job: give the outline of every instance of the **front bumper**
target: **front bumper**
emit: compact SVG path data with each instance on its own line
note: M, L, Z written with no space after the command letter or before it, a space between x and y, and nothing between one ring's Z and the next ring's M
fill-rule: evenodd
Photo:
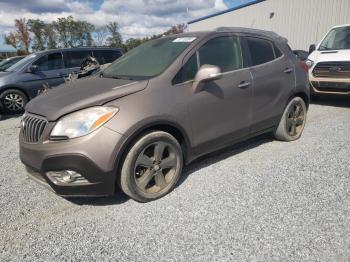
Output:
M115 190L117 170L116 165L120 150L125 138L123 135L104 127L102 127L94 132L84 137L63 141L55 142L47 140L39 142L34 144L26 143L23 138L22 131L20 134L20 158L22 162L26 167L29 176L39 183L44 185L59 195L66 197L79 196L102 196L114 194ZM47 174L46 172L72 170L80 174L88 182L83 184L67 183L56 183Z

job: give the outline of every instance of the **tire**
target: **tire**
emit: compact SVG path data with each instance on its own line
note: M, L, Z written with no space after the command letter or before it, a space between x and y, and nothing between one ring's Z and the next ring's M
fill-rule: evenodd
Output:
M293 141L299 139L302 133L305 126L306 121L307 111L306 105L304 101L301 97L294 97L288 104L285 109L279 124L276 131L274 135L276 139L283 141Z
M122 191L133 199L139 202L147 202L155 200L162 197L170 192L175 186L182 172L183 164L183 155L181 147L177 140L171 134L161 131L154 131L139 138L133 145L128 152L123 163L118 181Z
M28 98L27 97L22 91L15 89L10 89L6 90L0 94L0 101L4 111L7 113L21 113L23 112L25 107L28 102Z

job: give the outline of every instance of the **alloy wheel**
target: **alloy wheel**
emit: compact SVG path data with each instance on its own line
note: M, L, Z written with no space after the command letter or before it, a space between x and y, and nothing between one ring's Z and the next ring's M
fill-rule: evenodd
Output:
M154 143L146 147L139 155L136 161L135 166L134 175L137 187L142 191L146 193L157 193L161 191L167 187L172 181L175 177L179 161L179 157L176 153L174 146L169 143L163 141Z
M302 132L305 120L305 114L304 109L302 105L299 101L297 101L292 104L291 105L288 111L286 122L286 129L288 133L291 137L293 137L297 136Z
M23 110L24 105L24 101L23 97L18 94L12 93L8 93L3 99L3 103L6 109L7 109L10 111L15 112Z

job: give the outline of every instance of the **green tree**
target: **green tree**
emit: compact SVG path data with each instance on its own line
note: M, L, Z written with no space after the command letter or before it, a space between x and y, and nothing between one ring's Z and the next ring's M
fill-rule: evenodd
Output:
M44 30L44 37L46 44L47 49L53 49L57 48L57 44L58 38L57 31L56 33L55 28L53 24L46 24Z
M35 51L40 51L45 49L45 44L46 46L45 39L45 33L46 25L43 20L37 19L29 19L27 23L29 31L33 33L34 36L32 48Z
M117 22L110 22L106 27L110 34L110 37L107 38L108 45L111 47L122 47L122 37L119 31L119 26Z
M140 43L141 45L143 41L144 40L140 39L131 38L129 39L125 42L125 48L128 52L129 51L134 48L140 45Z
M53 25L58 34L58 41L61 46L66 48L70 47L70 36L72 29L73 22L74 20L72 16L70 16L66 17L58 18L57 21L55 21L54 20Z

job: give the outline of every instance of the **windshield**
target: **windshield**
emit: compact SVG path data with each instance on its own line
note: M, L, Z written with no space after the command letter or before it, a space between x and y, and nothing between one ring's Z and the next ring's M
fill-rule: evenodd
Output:
M36 57L37 55L35 54L31 54L33 55L30 55L19 61L4 71L18 71L24 67L22 66L24 66L31 61L33 61Z
M332 29L327 35L320 45L319 49L320 51L325 50L333 50L350 49L350 26L346 26L348 27L341 27Z
M132 50L124 55L103 71L103 76L105 77L122 78L139 80L142 79L147 79L158 75L166 69L196 38L194 37L183 37L179 38L175 37L167 37L148 42Z
M10 58L5 60L5 61L0 62L0 71L3 70L5 70L13 65L18 62L18 61L22 59L22 57L13 57L15 58Z

